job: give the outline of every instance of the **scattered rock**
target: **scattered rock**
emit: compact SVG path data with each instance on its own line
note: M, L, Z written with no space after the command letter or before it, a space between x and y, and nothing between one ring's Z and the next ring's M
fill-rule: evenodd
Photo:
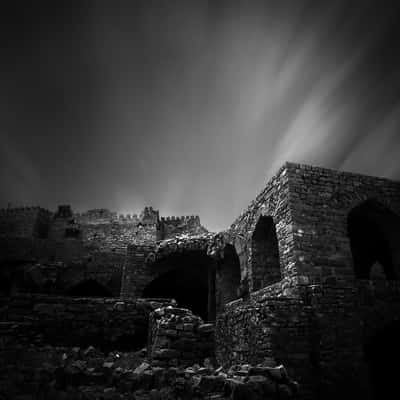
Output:
M143 362L142 364L137 367L134 371L134 373L139 374L143 373L146 369L147 370L150 366L151 365L146 362Z

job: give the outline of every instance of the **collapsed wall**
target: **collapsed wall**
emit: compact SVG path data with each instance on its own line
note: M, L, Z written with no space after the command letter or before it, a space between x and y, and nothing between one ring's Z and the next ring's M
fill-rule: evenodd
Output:
M161 306L170 303L166 300L155 301L138 299L134 300L128 300L97 298L75 298L34 295L19 295L1 299L0 317L2 333L2 347L15 341L25 343L34 343L38 345L50 344L56 346L93 346L106 350L138 350L147 347L149 317L150 313Z
M205 358L215 359L214 324L204 324L201 318L193 314L190 310L174 307L163 307L153 311L150 316L148 356L154 366L168 367L169 366L182 366L187 367L197 363L201 365Z

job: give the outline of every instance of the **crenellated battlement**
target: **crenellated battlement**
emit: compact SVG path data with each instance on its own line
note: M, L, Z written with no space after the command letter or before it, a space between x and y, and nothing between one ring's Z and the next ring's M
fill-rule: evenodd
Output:
M161 217L161 221L162 223L171 224L185 224L193 222L194 223L200 223L200 219L198 215L189 215L185 216L173 216Z
M28 237L38 236L61 241L67 238L81 239L86 242L101 243L121 242L126 243L145 240L150 237L159 240L183 233L198 234L207 231L200 225L200 219L198 215L174 216L159 217L159 211L151 206L147 206L138 214L132 213L120 214L105 208L96 208L81 212L74 212L70 204L64 204L58 206L54 212L38 207L28 207L6 208L0 210L0 233L4 236L9 235L13 236Z
M137 214L132 214L128 213L126 214L119 214L118 216L118 220L121 221L133 221L131 222L139 221L139 218Z
M30 214L34 212L39 212L50 215L52 214L52 212L46 209L39 206L23 206L21 207L16 207L0 208L0 216L7 215L14 215L21 214L19 215L26 214Z

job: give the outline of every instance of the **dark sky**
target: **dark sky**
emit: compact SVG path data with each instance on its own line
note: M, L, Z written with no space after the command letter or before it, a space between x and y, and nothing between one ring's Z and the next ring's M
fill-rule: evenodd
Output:
M242 1L112 1L85 1L21 2L1 12L0 94L1 138L0 164L1 206L41 205L53 209L59 204L70 203L75 211L104 207L121 212L139 212L146 204L159 208L162 215L199 214L205 226L212 230L225 229L255 196L284 161L295 161L400 179L400 23L400 7L387 1Z

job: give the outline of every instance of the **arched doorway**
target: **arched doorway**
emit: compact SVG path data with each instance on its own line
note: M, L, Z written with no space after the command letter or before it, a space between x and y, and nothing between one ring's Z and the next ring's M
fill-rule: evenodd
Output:
M174 298L177 302L179 307L187 308L207 321L211 321L215 320L215 262L208 256L204 253L199 251L188 251L178 254L172 254L158 261L151 265L152 272L158 276L147 285L143 292L143 297L148 298Z
M390 323L378 332L365 346L365 359L368 364L369 374L369 379L372 395L372 399L376 400L396 398L398 390L398 370L397 365L400 358L400 345L399 341L400 335L400 321L397 320Z
M5 295L7 296L22 293L42 293L47 294L45 285L46 281L45 277L37 274L32 274L32 270L36 270L36 272L40 272L40 268L38 269L33 261L15 260L6 260L0 263L0 295Z
M400 217L395 214L376 200L371 199L365 201L356 207L352 209L348 216L348 233L353 259L355 276L359 279L371 279L371 269L381 266L387 279L391 280L395 280L399 279L400 246L398 245L400 238Z
M65 294L68 296L81 297L112 297L112 293L107 288L96 281L91 279L87 279L73 286L67 290Z
M217 309L222 310L225 304L237 298L237 291L239 287L241 275L239 258L233 245L227 244L224 249L223 257L218 264L216 276L216 295Z
M252 236L252 244L251 281L250 279L251 290L254 291L280 281L282 279L280 266L278 243L274 221L271 216L261 216L257 223Z

